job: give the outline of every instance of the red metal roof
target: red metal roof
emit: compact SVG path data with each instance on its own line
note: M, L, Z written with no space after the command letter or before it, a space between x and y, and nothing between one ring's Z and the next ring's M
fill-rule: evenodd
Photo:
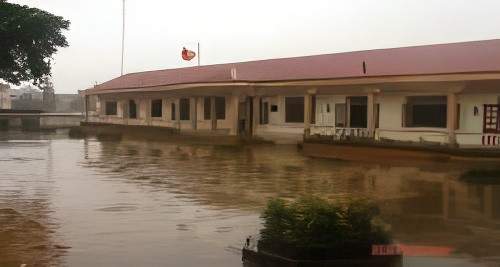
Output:
M500 39L492 40L395 48L352 52L255 61L213 65L143 72L127 74L96 86L90 91L151 87L182 84L226 82L259 82L351 78L410 75L492 72L500 72ZM231 68L236 69L236 80L231 74ZM363 69L363 62L365 62L366 74Z

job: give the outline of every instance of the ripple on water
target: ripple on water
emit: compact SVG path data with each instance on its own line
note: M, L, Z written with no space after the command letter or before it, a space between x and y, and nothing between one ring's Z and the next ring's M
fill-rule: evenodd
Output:
M96 209L96 211L111 212L124 212L137 210L138 208L135 204L119 203L105 207Z

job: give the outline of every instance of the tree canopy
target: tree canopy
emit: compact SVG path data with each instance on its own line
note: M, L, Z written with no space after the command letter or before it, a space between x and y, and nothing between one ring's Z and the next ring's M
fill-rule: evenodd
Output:
M61 47L67 47L68 43L62 31L69 28L70 22L61 17L39 9L6 2L6 0L0 0L0 78L10 83L18 85L23 81L30 81L37 84L41 81L44 76L50 76L51 70L51 62L53 54Z

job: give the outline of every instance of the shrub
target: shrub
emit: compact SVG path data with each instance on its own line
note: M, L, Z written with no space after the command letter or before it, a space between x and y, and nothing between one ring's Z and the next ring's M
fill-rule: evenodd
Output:
M479 184L500 184L500 169L472 169L462 174L460 177L461 180L468 183Z
M369 255L372 244L386 244L391 242L390 235L385 226L378 217L379 209L374 203L364 200L351 200L344 203L338 202L330 202L317 197L304 197L292 203L287 203L281 199L273 199L269 201L266 208L261 216L264 222L258 249L294 258L311 259L334 257L358 257L362 253L364 257Z

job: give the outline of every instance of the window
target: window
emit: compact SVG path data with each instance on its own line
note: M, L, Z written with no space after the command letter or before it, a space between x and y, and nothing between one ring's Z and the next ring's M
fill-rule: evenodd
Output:
M285 97L285 122L290 123L303 123L304 121L304 97Z
M215 100L215 105L216 119L219 120L224 120L225 118L226 113L225 106L225 97L216 97Z
M380 126L380 104L375 104L375 109L374 113L375 119L375 127L377 130Z
M407 104L403 107L404 113L404 127L426 127L447 128L447 96L412 96L407 98Z
M188 98L181 98L179 103L180 111L180 120L190 120L190 102Z
M500 105L484 105L484 115L483 132L486 133L500 133Z
M346 127L346 104L344 103L340 103L342 104L335 104L335 126L338 127Z
M130 100L129 103L129 118L136 119L137 117L137 106L134 100Z
M260 103L260 124L264 125L269 123L269 106L268 102L263 102L261 98Z
M211 98L209 97L204 97L204 120L210 120L211 118Z
M174 121L176 120L176 105L177 104L173 103L171 105L171 120Z
M162 100L160 99L158 100L152 100L151 105L151 117L162 117Z
M117 102L115 101L106 101L105 108L105 114L108 115L117 115Z
M360 97L348 97L349 107L349 127L354 128L367 128L367 117L368 119L367 113L368 109L367 108L367 98L366 96L362 96Z
M278 112L278 106L276 105L271 105L270 111L273 112Z

